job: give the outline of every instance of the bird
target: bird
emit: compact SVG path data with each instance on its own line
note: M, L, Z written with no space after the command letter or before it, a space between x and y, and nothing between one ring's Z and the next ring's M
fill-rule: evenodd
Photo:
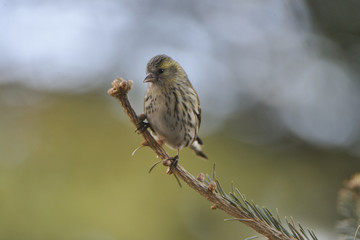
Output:
M177 155L169 158L172 166L176 166L179 159L180 150L185 147L189 147L195 151L195 154L205 159L209 159L202 150L203 141L198 136L201 120L201 111L199 98L197 93L190 82L186 73L179 63L174 60L170 57L164 54L160 54L155 56L149 60L146 66L146 76L143 82L148 84L144 99L144 117L148 122L142 121L143 127L150 127L152 132L157 138L159 143L164 143L169 147L177 151Z

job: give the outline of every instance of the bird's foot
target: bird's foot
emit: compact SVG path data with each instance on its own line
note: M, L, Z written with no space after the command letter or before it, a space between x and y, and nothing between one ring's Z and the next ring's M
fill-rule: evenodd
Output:
M139 134L140 133L142 133L147 130L150 126L151 125L147 122L142 121L137 124L137 128L136 128L135 132Z
M171 168L175 168L176 167L178 163L179 157L177 154L176 156L167 158L168 159L164 159L162 162L164 166L168 166L170 168L168 169L171 173Z
M147 122L145 122L146 116L143 112L142 114L138 115L139 122L137 123L137 127L135 131L137 133L143 133L146 129L150 127L150 124Z
M166 160L170 160L171 162L169 167L171 168L175 168L176 167L178 163L179 157L177 154L176 156L172 157L170 157Z

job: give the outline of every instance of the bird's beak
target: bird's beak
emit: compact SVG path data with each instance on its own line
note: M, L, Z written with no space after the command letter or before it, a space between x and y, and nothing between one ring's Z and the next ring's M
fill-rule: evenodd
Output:
M155 81L155 77L153 77L153 76L151 73L147 75L143 82L145 83L150 82L154 82Z

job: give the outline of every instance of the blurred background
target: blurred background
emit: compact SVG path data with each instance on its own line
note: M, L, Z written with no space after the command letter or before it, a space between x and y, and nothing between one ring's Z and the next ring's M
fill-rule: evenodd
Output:
M336 239L335 230L337 193L343 182L360 169L360 81L360 27L359 2L354 0L343 1L329 0L225 0L217 2L203 0L191 1L163 0L94 0L88 1L0 0L0 239L173 239L243 239L257 234L238 222L223 222L228 216L218 210L211 211L209 203L186 186L179 188L174 178L165 174L165 167L159 166L149 175L148 170L157 159L153 152L146 148L140 149L132 158L131 153L141 142L117 101L106 93L115 77L120 76L135 81L129 97L136 111L141 114L146 84L142 84L147 61L156 54L167 53L183 66L199 95L203 111L201 134L209 161L200 160L188 148L182 151L181 164L193 174L212 172L212 165L216 163L217 175L226 191L230 191L232 181L247 198L275 213L277 208L282 219L292 216L305 227L313 229L320 239Z

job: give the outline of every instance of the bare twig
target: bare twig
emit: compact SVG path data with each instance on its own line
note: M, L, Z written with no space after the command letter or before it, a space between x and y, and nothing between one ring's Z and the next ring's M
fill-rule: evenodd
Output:
M232 216L237 220L240 221L266 237L270 240L287 240L298 239L293 237L290 237L283 232L278 230L261 219L261 217L254 217L249 212L242 209L228 199L224 197L205 184L194 177L181 166L178 163L176 167L172 168L170 172L174 173L177 177L184 181L187 185L200 194L208 200L213 203L211 209L220 209ZM140 120L131 106L127 96L128 91L132 88L132 81L121 79L123 78L116 78L112 84L112 88L108 90L108 93L119 100L126 113L129 117L131 122L138 128ZM151 148L156 153L159 158L163 160L163 164L168 166L166 161L169 157L169 155L162 146L158 144L158 143L147 130L140 132L145 141L145 144Z

